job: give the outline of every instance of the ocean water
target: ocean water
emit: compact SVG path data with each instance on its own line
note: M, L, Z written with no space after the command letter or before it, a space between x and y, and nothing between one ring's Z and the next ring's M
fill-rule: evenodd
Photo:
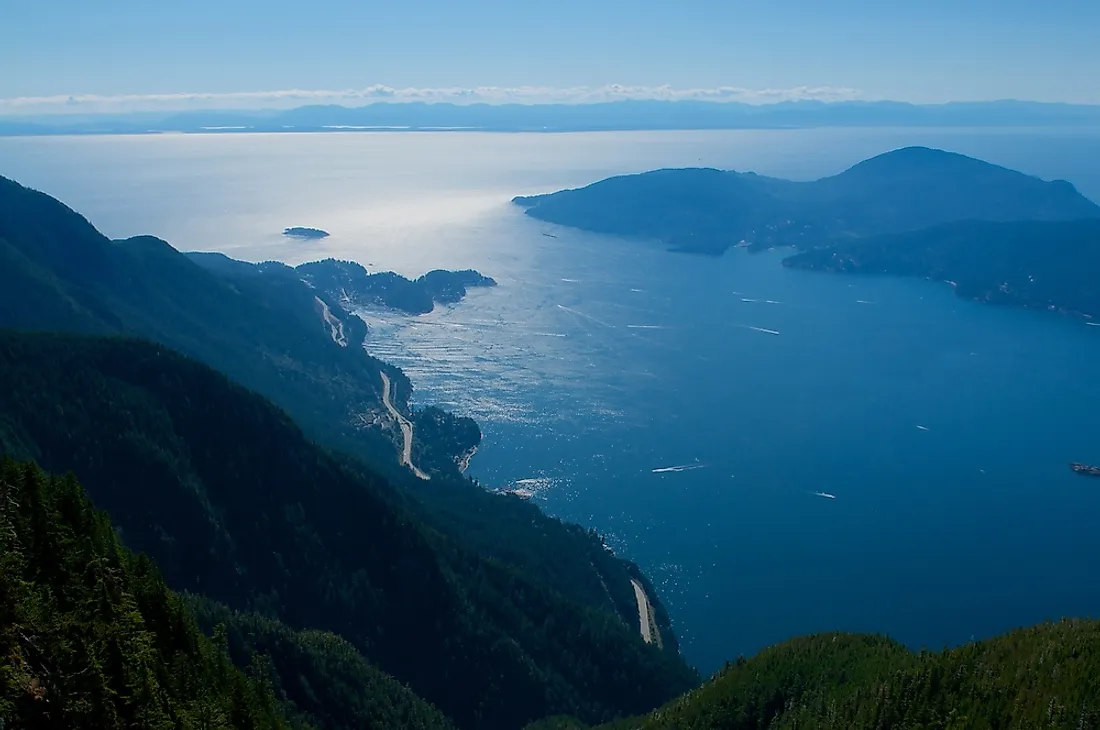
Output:
M941 647L1062 615L1100 615L1100 483L1070 473L1067 461L1100 461L1100 327L1045 313L985 306L957 299L944 282L790 271L778 265L784 252L704 258L539 223L508 203L512 196L585 184L608 175L665 166L707 165L803 179L834 173L872 154L907 144L938 145L1049 178L1067 178L1095 200L1100 192L1100 130L898 130L534 135L506 134L377 134L102 137L0 140L0 173L58 196L114 237L153 232L185 250L218 250L243 259L299 262L333 255L415 276L431 268L478 268L501 284L421 318L369 311L370 351L405 368L417 389L415 402L438 404L479 419L486 439L469 472L490 488L533 479L545 510L602 531L615 551L637 561L659 585L689 660L707 673L729 659L799 633L830 630L885 632L915 646ZM290 225L318 226L333 233L323 241L288 241L278 233Z

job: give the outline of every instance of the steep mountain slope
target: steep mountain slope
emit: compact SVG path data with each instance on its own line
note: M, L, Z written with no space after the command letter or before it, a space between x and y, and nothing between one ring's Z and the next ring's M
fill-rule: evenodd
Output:
M382 478L413 495L418 518L444 532L468 550L499 561L551 587L568 600L597 611L609 611L628 623L638 618L629 577L637 569L607 552L598 535L548 517L530 503L490 494L459 474L453 458L481 438L476 423L431 409L408 412L411 385L400 371L368 356L359 347L366 333L362 321L344 311L325 285L312 289L295 269L275 263L256 266L217 255L202 256L203 267L158 239L140 238L118 242L105 239L85 219L50 197L0 178L0 294L0 325L21 329L121 333L152 339L199 359L285 408L312 438L366 462L366 479ZM370 424L386 421L380 401L382 369L394 384L396 404L414 421L414 463L432 473L431 481L416 480L397 460L397 428L381 429ZM658 600L657 614L667 647L676 647L666 615ZM346 347L337 342L319 299L340 322ZM434 291L447 297L454 278L429 276ZM465 282L469 272L457 272Z
M360 652L347 641L331 633L314 630L294 631L279 621L259 614L236 612L207 599L191 595L186 597L188 606L194 610L200 626L207 632L223 635L228 653L238 665L256 664L254 657L263 657L261 665L273 691L286 705L291 724L298 728L311 727L326 730L360 730L367 727L391 730L453 730L453 725L436 709L415 695L405 686L366 661Z
M160 728L201 727L271 729L288 727L274 698L259 677L249 678L233 667L227 655L201 634L185 604L168 590L148 559L121 547L107 518L89 505L74 478L50 479L33 466L0 460L0 728Z
M1003 223L979 221L965 221L913 232L862 239L845 244L812 250L784 259L784 265L796 268L855 273L883 273L921 276L953 282L958 296L981 301L1083 314L1100 319L1100 291L1095 284L1100 278L1100 218L1072 221Z
M332 455L309 442L282 411L195 361L142 341L9 332L0 336L0 381L10 385L0 392L0 447L57 471L72 470L84 481L95 501L110 513L126 543L156 559L172 588L200 593L237 609L268 614L296 630L315 628L340 634L378 666L406 683L464 727L514 727L544 714L564 711L594 721L651 707L691 685L694 676L675 653L642 643L638 629L613 610L571 600L543 577L479 555L427 528L418 518L421 506L357 463Z
M533 218L589 230L658 240L675 249L716 255L741 242L756 247L792 245L808 248L838 238L902 232L968 219L999 221L1053 221L1100 217L1100 207L1079 194L1068 181L1048 182L959 154L919 147L891 151L858 164L835 176L803 183L732 172L703 169L665 170L608 179L580 189L514 199Z
M1100 727L1100 622L1075 620L1017 630L995 638L944 651L913 653L883 637L836 634L805 636L765 650L755 657L730 664L707 684L643 718L612 723L606 730L659 730L670 727L685 730L778 730L784 728L827 728L853 730L880 728L1051 728L1071 730ZM536 726L544 728L579 728L578 724L562 720Z
M131 334L161 342L202 361L278 401L293 412L314 436L350 447L384 462L393 452L392 440L375 430L357 428L355 414L380 409L380 371L387 366L365 354L359 347L338 347L317 312L314 293L295 277L269 277L262 282L239 280L229 283L203 269L159 239L143 237L111 242L82 217L50 197L0 177L0 326L45 330ZM361 321L343 312L334 300L327 305L346 324L349 343L360 344L366 331ZM388 373L407 392L407 380L393 367Z

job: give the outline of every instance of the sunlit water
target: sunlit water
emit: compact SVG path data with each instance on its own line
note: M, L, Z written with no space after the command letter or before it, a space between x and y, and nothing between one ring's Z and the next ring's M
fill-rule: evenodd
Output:
M404 367L417 387L416 402L439 404L479 419L486 438L470 472L490 488L536 478L546 510L605 532L616 551L641 563L660 587L691 661L707 672L729 658L795 634L832 629L887 632L912 644L938 647L1052 617L1100 614L1100 481L1073 475L1067 461L1100 461L1100 328L1059 316L961 302L943 282L814 274L780 268L781 253L700 258L538 223L508 203L511 196L580 185L611 174L665 166L708 165L799 178L831 174L869 155L910 143L939 145L1050 178L1065 177L1100 200L1100 134L1017 131L837 130L829 131L532 135L504 134L364 134L0 139L0 173L51 192L85 214L114 238L152 231L184 249L220 250L243 259L299 262L332 255L414 276L434 267L476 268L498 279L499 288L473 291L464 303L419 318L369 312L371 351ZM290 225L318 226L333 233L323 241L291 242L278 233Z

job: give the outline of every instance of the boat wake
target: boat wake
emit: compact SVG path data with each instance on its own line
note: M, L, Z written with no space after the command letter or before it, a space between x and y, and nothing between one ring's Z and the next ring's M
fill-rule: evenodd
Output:
M558 304L557 307L562 310L591 321L602 326L611 328L613 326L606 322L586 313Z
M922 425L918 424L916 428L922 431L930 431L929 427Z
M830 493L819 491L811 493L816 496L827 499L836 499L836 496Z
M744 328L755 331L769 334L774 335L780 335L780 332L776 330L754 326L746 325L739 325Z
M661 325L655 325L633 324L629 324L625 327L632 329L662 329L665 328Z
M655 474L670 473L676 473L703 468L707 465L704 464L690 464L686 465L674 466L655 468L650 471Z

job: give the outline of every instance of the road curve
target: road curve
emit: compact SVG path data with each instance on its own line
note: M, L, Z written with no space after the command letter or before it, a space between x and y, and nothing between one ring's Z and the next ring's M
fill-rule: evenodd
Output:
M413 430L411 422L394 407L391 400L391 382L388 376L384 371L380 371L381 378L383 383L383 404L399 425L403 436L403 445L400 462L403 466L407 466L418 478L428 481L431 477L412 463L411 454Z
M650 602L642 584L637 579L631 578L631 582L633 586L638 607L641 635L646 643L657 643L660 647L662 644L659 632L656 626Z

